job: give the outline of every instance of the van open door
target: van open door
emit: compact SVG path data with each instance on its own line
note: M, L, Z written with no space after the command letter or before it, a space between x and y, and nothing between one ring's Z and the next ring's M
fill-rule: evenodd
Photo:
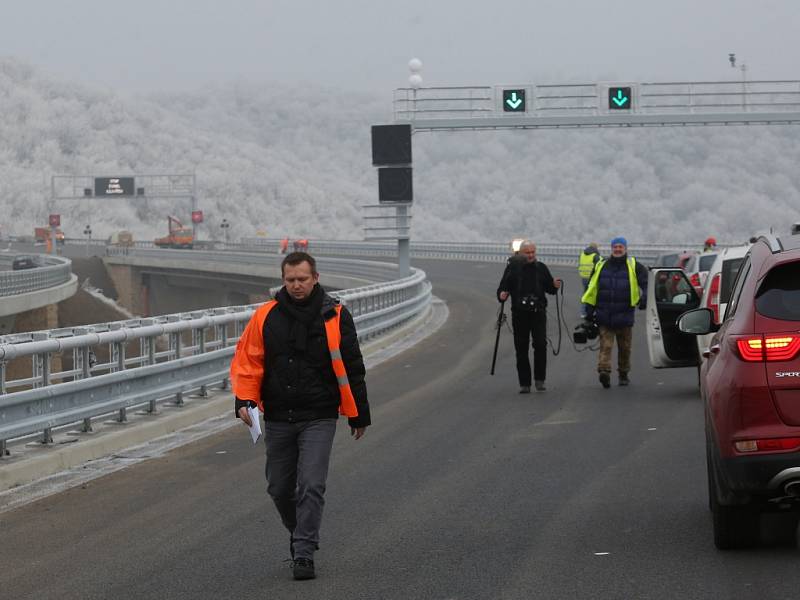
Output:
M651 366L658 368L664 368L698 366L699 360L695 336L680 332L676 324L678 317L685 312L700 307L700 298L682 270L673 268L650 270L648 281L646 319L648 348Z

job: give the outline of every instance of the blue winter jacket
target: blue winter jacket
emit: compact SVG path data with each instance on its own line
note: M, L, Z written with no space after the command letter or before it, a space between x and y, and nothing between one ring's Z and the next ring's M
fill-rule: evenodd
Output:
M598 293L597 300L594 310L594 318L597 324L615 329L634 326L635 307L630 304L631 298L629 278L626 255L618 258L610 257L601 269L598 281ZM635 266L637 280L642 292L642 299L639 304L644 307L648 273L646 267L637 261Z

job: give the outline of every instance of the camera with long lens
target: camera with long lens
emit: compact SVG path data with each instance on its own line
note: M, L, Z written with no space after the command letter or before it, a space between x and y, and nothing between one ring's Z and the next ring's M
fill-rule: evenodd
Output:
M576 326L573 333L573 340L575 344L584 344L591 340L593 340L597 338L599 334L599 328L597 324L591 321L584 321Z
M521 297L519 301L520 308L526 311L531 312L537 312L545 309L544 301L537 296L533 295L527 295Z

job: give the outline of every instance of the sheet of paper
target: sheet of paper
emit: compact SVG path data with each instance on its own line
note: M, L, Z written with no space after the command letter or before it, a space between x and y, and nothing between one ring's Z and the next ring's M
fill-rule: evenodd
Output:
M251 425L249 429L253 443L256 444L261 436L262 434L261 426L260 421L260 414L258 408L247 407L248 413L251 421Z

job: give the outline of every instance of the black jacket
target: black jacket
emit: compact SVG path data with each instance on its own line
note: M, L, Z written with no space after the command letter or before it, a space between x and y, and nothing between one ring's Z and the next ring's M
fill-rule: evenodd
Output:
M498 301L500 292L510 292L512 302L511 306L513 310L520 308L520 299L525 296L537 296L542 306L547 306L547 300L545 294L553 295L557 293L553 278L547 266L538 260L528 263L524 256L514 256L509 260L497 290Z
M301 303L294 301L283 287L277 294L278 305L271 310L264 322L262 332L264 343L264 374L261 389L265 420L294 422L337 417L340 400L338 385L327 344L323 316L331 316L337 301L328 295L317 285L308 301ZM352 316L346 308L342 306L340 321L341 340L340 347L349 382L359 413L358 417L348 419L351 427L364 427L371 424L365 379L365 369ZM309 320L307 326L296 319L300 314ZM237 398L236 411L247 404Z

